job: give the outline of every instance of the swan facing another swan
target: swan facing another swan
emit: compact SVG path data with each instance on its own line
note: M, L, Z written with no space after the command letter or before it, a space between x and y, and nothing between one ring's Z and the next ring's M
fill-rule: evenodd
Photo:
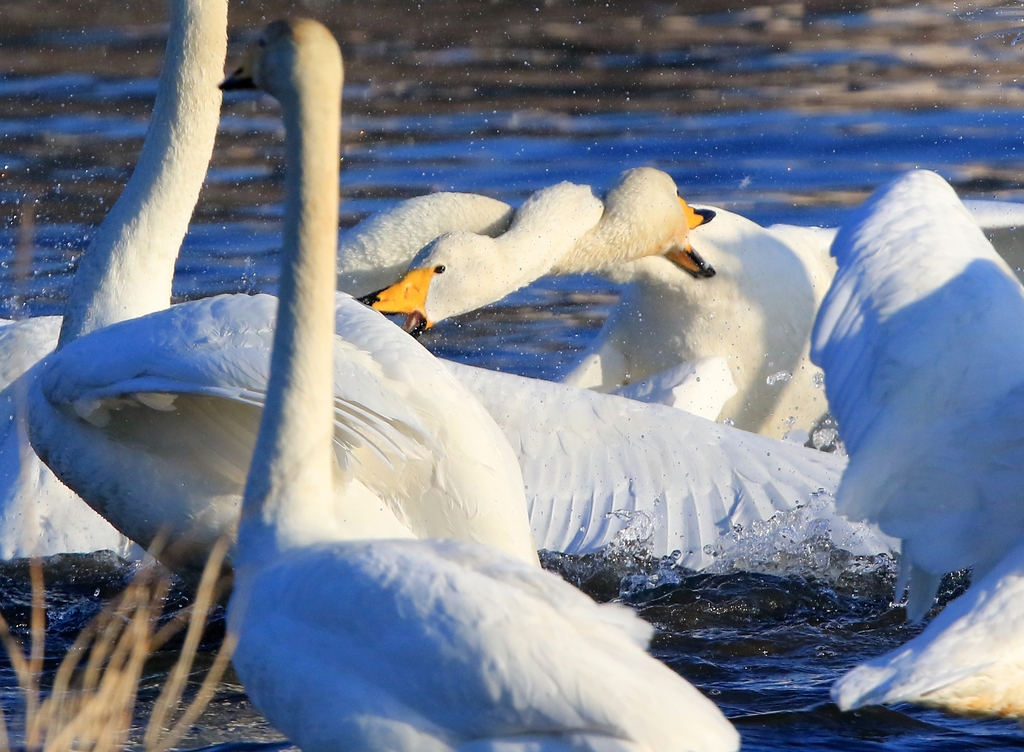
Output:
M492 303L544 275L600 271L623 262L657 254L697 277L711 277L716 272L689 246L689 231L715 217L712 211L696 211L679 198L674 182L664 173L647 167L626 171L601 204L586 187L564 183L535 193L517 212L509 230L495 239L464 231L448 233L434 240L409 262L406 275L386 288L361 299L383 313L406 315L405 330L419 332L444 319Z
M235 587L229 607L229 627L239 638L233 661L250 697L270 721L307 752L344 749L389 750L601 749L606 750L737 750L738 734L710 701L643 650L651 629L623 607L598 605L558 578L491 548L461 541L394 540L393 525L370 515L376 507L360 482L364 472L354 456L345 458L345 489L335 497L333 422L332 318L336 214L303 207L320 172L337 187L337 160L323 160L325 145L300 129L313 118L333 140L336 155L342 56L329 32L314 21L273 22L264 32L253 70L255 81L281 101L289 145L287 222L279 311L267 397L244 497L235 562ZM386 430L392 415L351 413L348 420ZM356 319L377 316L364 308L351 314ZM372 381L345 387L366 390ZM228 83L247 77L243 68Z
M875 702L915 701L976 713L1021 714L1024 685L1021 657L1024 509L1019 500L1024 482L1024 328L1024 289L946 182L933 172L917 171L906 174L875 192L838 233L832 249L840 268L815 323L813 355L825 370L827 393L850 457L836 500L839 510L851 518L877 522L884 532L903 539L897 597L908 584L907 612L910 619L920 620L932 604L940 579L945 572L973 566L975 584L909 644L850 673L836 684L832 694L844 709Z

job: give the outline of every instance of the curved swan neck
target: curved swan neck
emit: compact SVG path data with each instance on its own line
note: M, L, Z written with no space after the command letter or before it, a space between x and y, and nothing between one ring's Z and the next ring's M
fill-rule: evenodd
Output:
M65 313L58 348L88 332L119 321L137 317L169 306L175 261L198 197L214 145L222 95L217 87L226 57L227 0L170 0L170 31L154 109L137 165L125 189L101 225L77 269Z
M333 504L333 392L334 290L338 219L338 169L340 150L340 101L343 75L340 54L332 37L333 61L325 52L325 44L314 45L311 51L296 43L288 84L271 91L281 102L286 134L286 214L278 314L267 399L244 495L242 524L273 535L277 548L307 544L330 531L323 530L325 515L322 506ZM300 37L309 27L296 21L295 36Z

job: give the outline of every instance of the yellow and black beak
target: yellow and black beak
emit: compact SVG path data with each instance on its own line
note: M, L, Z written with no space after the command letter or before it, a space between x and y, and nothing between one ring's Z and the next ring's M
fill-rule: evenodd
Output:
M223 81L219 84L219 88L223 91L238 90L247 90L256 89L257 87L254 81L252 72L254 67L251 60L247 60Z
M385 314L407 314L402 328L416 337L434 324L426 317L425 308L430 281L437 272L435 267L410 271L395 284L376 292L360 297L359 301Z
M665 258L696 278L710 278L716 275L715 269L708 263L688 244L682 249L673 249L663 254ZM689 230L692 230L711 221L715 216L715 211L708 209L693 209L680 196L679 200L682 206Z

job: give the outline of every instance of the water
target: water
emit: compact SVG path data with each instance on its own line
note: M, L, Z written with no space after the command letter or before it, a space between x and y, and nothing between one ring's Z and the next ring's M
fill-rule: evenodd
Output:
M1024 19L1021 5L859 2L853 10L828 0L742 7L717 0L647 5L612 2L382 2L344 7L312 0L295 10L328 21L343 43L346 71L342 221L348 225L405 197L435 190L479 191L517 204L532 190L565 179L606 188L623 169L649 163L672 173L686 198L743 213L756 221L834 226L876 186L910 166L938 170L967 198L1024 200L1024 74L1013 42ZM1024 746L1016 723L959 719L905 706L841 714L828 700L829 683L859 661L891 649L917 632L890 603L894 578L891 561L850 561L816 525L780 522L766 529L736 532L712 573L694 574L628 549L576 560L548 554L544 563L599 599L622 598L660 628L653 652L709 694L738 725L747 750L804 749L973 750ZM0 316L59 313L75 261L127 178L144 133L166 30L163 16L136 5L39 0L4 7L0 38L0 202L6 220L0 232ZM213 164L178 265L174 294L178 301L223 292L274 291L280 234L282 133L273 102L256 94L229 94ZM530 375L553 377L564 370L595 333L618 295L618 288L596 277L544 280L481 312L443 322L424 341L446 357ZM50 562L48 669L98 604L122 585L132 568L100 556ZM189 746L277 740L232 678L188 741ZM24 565L0 565L0 604L17 631L24 627L29 599ZM262 22L290 5L237 3L232 6L232 61ZM0 702L17 713L12 672L0 668ZM204 646L212 650L224 626L220 613ZM163 654L146 675L150 686L169 663ZM964 575L947 580L944 598L963 590ZM15 264L15 247L31 250L31 265ZM1001 244L1020 243L1012 226L998 235Z

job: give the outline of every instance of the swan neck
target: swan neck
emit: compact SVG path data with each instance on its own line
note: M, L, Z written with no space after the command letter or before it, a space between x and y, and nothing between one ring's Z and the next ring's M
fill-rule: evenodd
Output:
M294 87L275 93L282 105L286 136L286 205L278 313L267 398L243 502L242 535L271 535L278 550L339 536L323 528L333 499L333 408L334 284L338 229L341 69L339 57L334 72L321 65L306 77L300 64L293 78Z
M219 119L221 93L217 86L223 72L227 42L227 0L170 0L170 30L154 108L140 156L128 184L98 230L79 264L66 307L58 348L93 330L169 306L175 261L194 209L212 152Z

